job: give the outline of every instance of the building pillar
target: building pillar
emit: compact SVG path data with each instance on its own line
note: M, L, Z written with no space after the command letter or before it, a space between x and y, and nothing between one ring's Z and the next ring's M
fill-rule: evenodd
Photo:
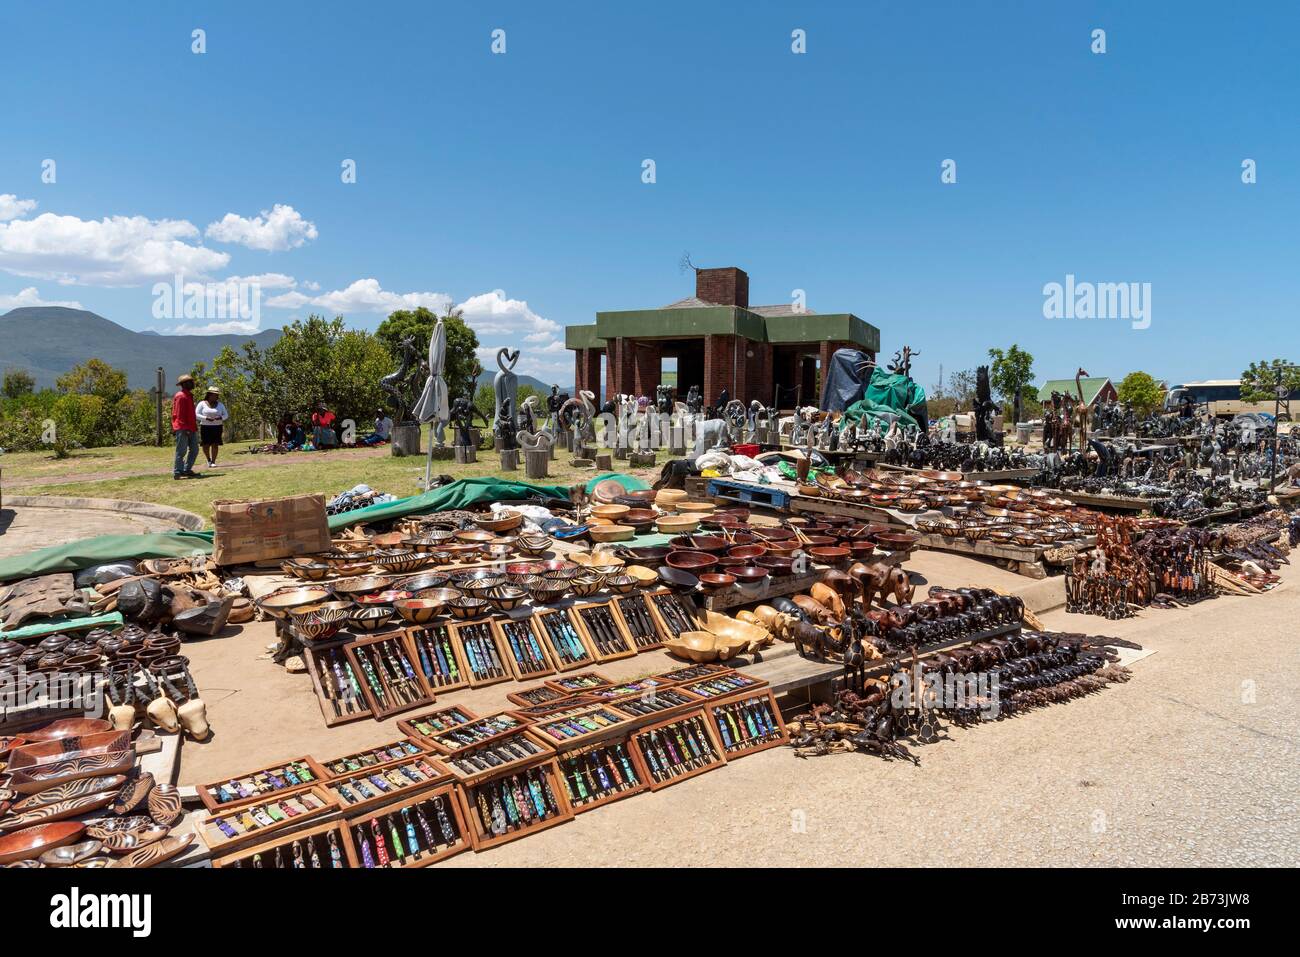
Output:
M607 354L607 378L608 392L607 399L617 394L629 394L633 392L635 374L633 364L634 341L623 337L608 339Z
M662 375L662 348L660 344L652 341L634 340L632 347L632 361L634 376L632 393L639 396L644 395L653 400L655 396L655 389L660 383Z
M704 364L704 401L706 406L715 405L723 389L727 389L733 399L737 395L735 371L741 358L734 353L737 338L731 334L711 335L705 335L704 344L705 353Z
M600 370L602 350L591 348L575 349L575 387L576 391L589 390L600 399Z

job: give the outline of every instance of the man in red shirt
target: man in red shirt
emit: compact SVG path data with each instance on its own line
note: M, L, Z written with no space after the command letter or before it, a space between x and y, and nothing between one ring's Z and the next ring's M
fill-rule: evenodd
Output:
M338 441L334 426L336 419L335 414L327 408L323 401L317 404L317 410L312 416L314 446L318 449L332 448L338 446Z
M199 449L195 405L192 394L195 385L194 380L189 374L184 374L177 378L178 390L172 398L172 426L175 443L175 450L173 476L175 480L196 477L193 468Z

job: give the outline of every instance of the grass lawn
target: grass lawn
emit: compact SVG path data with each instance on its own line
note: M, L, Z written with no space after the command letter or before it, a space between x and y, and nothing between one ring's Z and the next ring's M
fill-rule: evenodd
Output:
M265 498L304 493L322 493L328 498L361 483L400 497L420 492L425 457L392 457L389 447L266 455L235 454L251 443L233 443L222 447L218 469L208 469L200 456L196 466L200 479L175 481L171 473L173 450L169 447L116 447L79 451L60 461L47 452L0 454L3 492L7 495L50 495L135 500L175 506L198 514L210 522L213 500ZM459 478L500 474L499 461L495 452L480 452L477 463L458 465L450 460L433 462L433 475L446 474ZM592 478L594 472L570 468L571 453L561 451L551 465L546 484L564 484ZM632 471L616 459L613 471L623 471L653 482L659 468ZM525 480L522 464L511 476ZM660 452L659 465L667 459L666 452Z

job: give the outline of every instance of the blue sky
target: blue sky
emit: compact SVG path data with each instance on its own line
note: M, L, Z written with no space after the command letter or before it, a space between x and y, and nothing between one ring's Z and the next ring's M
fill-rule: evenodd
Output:
M0 87L0 308L31 302L75 302L134 329L206 325L153 318L151 286L182 262L206 279L278 275L263 292L262 327L320 311L372 329L395 303L463 302L486 347L524 345L519 369L565 384L574 377L561 326L594 321L596 310L659 306L693 291L677 262L687 250L697 265L739 265L750 273L752 303L786 302L801 288L814 311L851 311L880 327L884 353L912 344L920 382L981 362L989 346L1017 342L1035 354L1040 379L1071 375L1077 366L1117 378L1138 367L1170 380L1236 376L1251 359L1297 354L1297 230L1300 226L1300 63L1291 44L1300 22L1296 4L1094 3L238 3L24 4L0 3L6 81ZM1044 283L1078 281L1151 283L1151 324L1043 318ZM957 183L940 183L943 160L957 161ZM1089 51L1094 28L1106 30L1106 54ZM793 29L807 31L807 53L791 53ZM1256 161L1258 183L1242 184L1241 162ZM191 53L193 29L206 30L207 53ZM491 53L491 31L506 30L506 53ZM57 182L41 182L42 160L57 161ZM343 160L356 160L357 182L341 183ZM657 183L640 181L645 158L655 160Z

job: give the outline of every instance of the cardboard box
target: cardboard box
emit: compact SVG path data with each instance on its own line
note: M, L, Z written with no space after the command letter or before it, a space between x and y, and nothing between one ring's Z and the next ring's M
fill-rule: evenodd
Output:
M245 501L214 501L214 561L220 565L231 565L326 551L332 546L323 495L300 495L283 498Z

